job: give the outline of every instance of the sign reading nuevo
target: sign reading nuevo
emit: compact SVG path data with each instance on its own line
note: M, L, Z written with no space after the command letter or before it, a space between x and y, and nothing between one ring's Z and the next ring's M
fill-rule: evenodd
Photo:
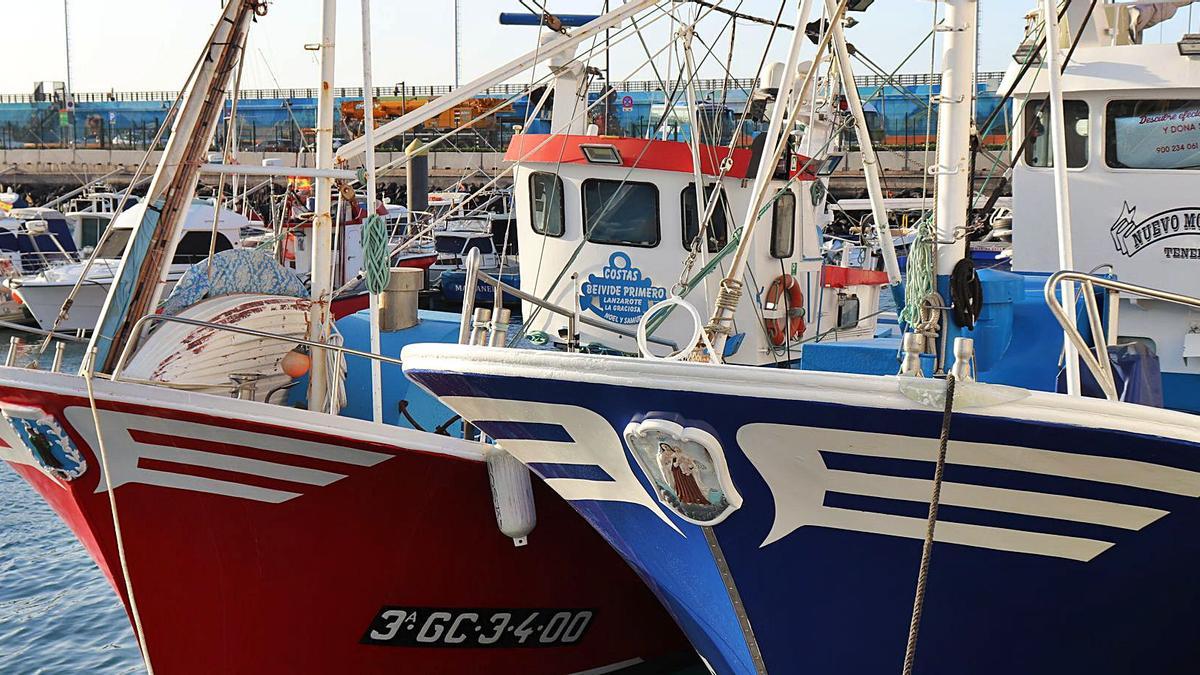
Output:
M1139 222L1136 218L1136 207L1125 202L1121 214L1111 227L1111 233L1116 249L1126 256L1132 257L1150 245L1169 238L1182 235L1200 235L1200 207L1179 207L1157 213Z

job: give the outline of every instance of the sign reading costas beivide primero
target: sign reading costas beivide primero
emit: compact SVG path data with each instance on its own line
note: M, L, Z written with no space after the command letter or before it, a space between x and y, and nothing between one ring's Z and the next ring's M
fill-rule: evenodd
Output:
M654 285L653 280L640 269L634 266L629 255L623 252L614 252L610 257L608 265L604 266L598 274L590 274L585 282L581 285L579 302L581 311L591 311L606 321L623 325L636 324L652 305L665 299L668 293L666 288Z
M1119 252L1128 257L1133 257L1151 245L1180 235L1192 235L1197 237L1195 246L1175 245L1163 246L1164 257L1168 259L1185 259L1200 260L1200 206L1179 207L1159 212L1141 220L1137 219L1137 207L1125 202L1120 215L1110 229L1114 245Z

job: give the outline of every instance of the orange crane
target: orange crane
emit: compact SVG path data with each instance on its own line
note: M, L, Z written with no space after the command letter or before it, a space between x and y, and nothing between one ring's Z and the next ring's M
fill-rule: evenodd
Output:
M504 103L506 99L494 98L474 98L450 109L423 124L424 129L439 131L448 131L478 119L471 128L482 130L498 128L499 124L491 110ZM374 117L378 125L397 118L426 104L431 99L425 98L409 98L386 97L376 99L374 105ZM343 122L348 127L355 130L361 129L363 118L363 99L349 99L342 101L340 109ZM513 112L510 104L500 108L496 113Z

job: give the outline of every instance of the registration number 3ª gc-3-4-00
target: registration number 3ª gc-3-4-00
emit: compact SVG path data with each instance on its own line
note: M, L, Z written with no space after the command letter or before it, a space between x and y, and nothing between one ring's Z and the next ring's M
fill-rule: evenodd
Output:
M494 647L501 648L536 647L551 647L575 644L583 638L594 616L594 610L576 609L526 609L406 607L386 606L379 611L362 639L361 643L392 646L462 648Z

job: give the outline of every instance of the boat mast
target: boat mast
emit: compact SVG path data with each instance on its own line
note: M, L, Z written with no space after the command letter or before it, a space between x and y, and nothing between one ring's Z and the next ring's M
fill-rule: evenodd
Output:
M830 37L827 33L807 73L798 73L800 52L807 37L803 28L811 10L812 0L798 1L796 25L785 64L783 76L772 109L749 205L743 222L741 239L720 288L711 319L705 329L716 356L723 354L733 317L742 294L743 283L741 278L745 270L755 227L766 211L763 207L767 192L803 99L803 92L807 89ZM848 0L842 0L828 18L833 22L840 22ZM792 109L790 115L784 116L790 101Z
M1045 66L1048 78L1048 91L1051 122L1050 136L1053 164L1056 221L1058 238L1059 269L1072 270L1074 266L1067 168L1065 122L1062 94L1057 3L1053 0L1041 0L1046 42L1046 53ZM1065 368L1068 395L1077 396L1081 394L1079 355L1074 345L1064 332ZM1075 290L1073 282L1065 281L1060 286L1062 302L1071 331L1075 331Z
M316 204L312 225L310 293L314 302L309 317L308 340L325 343L329 338L331 294L333 290L332 275L332 200L333 180L328 173L319 173L315 181ZM334 95L333 91L336 18L336 0L322 0L322 31L320 47L320 85L318 101L316 139L316 166L319 171L326 172L334 167L334 157L332 144L334 123L333 112ZM309 410L324 411L328 409L330 375L325 350L313 349L308 396Z
M937 276L946 278L967 253L967 240L964 232L972 188L972 177L969 170L970 138L975 93L974 86L977 33L977 0L944 0L946 11L944 20L937 30L945 33L942 61L943 69L940 94L938 98L937 163L930 171L936 174L936 193L935 216L937 243Z
M363 226L364 230L372 226L371 219L379 217L376 211L376 194L377 188L374 139L374 95L373 84L370 9L370 0L361 0L361 13L364 129L363 134L366 145L365 155L366 201L367 216ZM383 423L381 362L377 359L371 359L372 411L372 420L377 423ZM371 352L377 354L382 353L379 317L380 296L375 292L369 292L369 313ZM364 260L364 266L369 266L374 261Z
M132 233L89 344L89 352L96 355L92 362L85 360L82 366L110 372L121 351L113 345L123 345L130 338L134 324L156 306L162 294L164 271L174 256L180 229L190 208L206 153L224 111L225 92L243 48L247 31L254 15L265 15L266 3L261 0L241 0L227 4L218 20L190 79L170 136L147 194L142 218Z
M848 105L854 121L874 223L889 283L894 286L901 283L901 276L891 235L890 224L881 186L879 161L873 145L853 71L842 20L831 23L830 29L833 33L832 44ZM825 0L826 10L831 16L835 9L834 0Z

